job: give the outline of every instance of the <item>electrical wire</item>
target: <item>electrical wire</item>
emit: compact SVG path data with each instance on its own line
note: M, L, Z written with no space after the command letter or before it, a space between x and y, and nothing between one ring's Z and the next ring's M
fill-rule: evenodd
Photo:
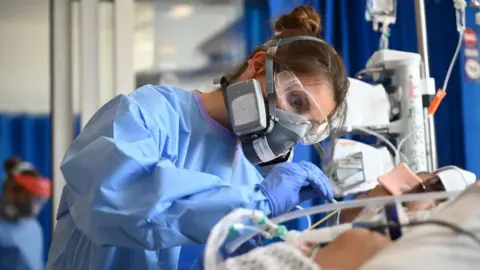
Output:
M395 162L397 165L401 162L400 157L401 149L408 139L412 136L418 131L418 127L409 132L398 144L396 148L395 155ZM425 125L425 123L429 120L428 118L423 121L423 125Z
M352 128L354 129L370 135L374 136L384 143L386 144L386 145L394 154L395 165L398 165L402 160L402 155L399 149L401 148L400 146L404 144L404 142L400 142L398 146L396 147L384 136L374 131L365 128L355 127L357 128ZM416 129L413 130L413 131L408 134L407 135L403 140L407 139L413 135L416 131ZM409 163L408 162L408 160L405 156L404 158L405 162Z
M312 230L325 222L330 218L341 211L341 209L338 209L330 213L319 221L317 222L313 225L306 229L308 230Z
M312 225L312 222L310 216L308 215L304 216L307 218L308 227L309 229ZM304 210L304 208L302 206L298 205L294 208L296 208L300 210Z
M396 147L384 136L374 131L370 130L366 128L358 127L354 127L356 128L351 128L360 131L369 135L371 135L377 138L381 141L386 144L386 146L390 148L390 149L393 153L397 153L397 147Z

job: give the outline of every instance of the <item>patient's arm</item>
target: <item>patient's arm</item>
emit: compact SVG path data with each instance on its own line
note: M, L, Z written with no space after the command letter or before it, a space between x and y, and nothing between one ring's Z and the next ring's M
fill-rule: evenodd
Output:
M389 238L381 234L364 229L352 229L342 234L328 245L319 251L314 258L316 263L323 269L356 270L367 261L375 256L380 251L391 243Z
M276 243L265 247L257 248L244 255L228 259L224 265L227 270L275 270L279 269L290 270L311 270L330 269L353 270L358 269L361 265L374 256L382 249L390 243L389 239L381 234L364 229L353 229L345 232L327 246L321 249L316 253L314 258L310 259L312 252L304 252L299 248L284 242ZM310 248L315 245L310 244Z

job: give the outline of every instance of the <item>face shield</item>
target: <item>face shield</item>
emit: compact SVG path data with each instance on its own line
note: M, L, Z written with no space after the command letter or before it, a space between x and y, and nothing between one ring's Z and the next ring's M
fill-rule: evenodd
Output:
M14 174L13 179L16 183L22 186L22 187L33 195L32 201L33 213L34 215L38 214L50 197L51 195L51 182L49 179L42 177L25 174Z
M326 139L330 133L330 128L328 119L321 107L316 101L314 97L293 72L289 71L281 71L275 75L274 83L277 100L277 107L282 110L289 112L289 116L298 115L302 116L302 118L296 117L287 117L284 119L294 125L297 124L304 124L307 120L309 127L307 133L301 142L306 145L311 145L316 144ZM301 120L303 123L299 123Z

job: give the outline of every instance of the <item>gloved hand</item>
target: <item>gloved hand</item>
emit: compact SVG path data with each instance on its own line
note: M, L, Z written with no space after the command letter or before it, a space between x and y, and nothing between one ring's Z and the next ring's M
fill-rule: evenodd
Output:
M277 216L289 212L297 205L304 201L317 197L323 197L331 202L334 196L334 192L330 184L328 177L315 165L309 162L303 161L297 163L282 163L275 166L261 184L256 185L267 197L271 205L272 216Z

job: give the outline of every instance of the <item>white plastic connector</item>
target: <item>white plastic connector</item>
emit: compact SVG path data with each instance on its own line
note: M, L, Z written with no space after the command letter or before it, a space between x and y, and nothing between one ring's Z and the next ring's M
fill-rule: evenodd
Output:
M467 2L464 0L453 0L455 9L456 9L456 17L457 31L461 33L466 30L466 14L465 10L467 6Z
M435 95L436 91L435 83L435 79L433 78L423 78L422 81L422 94L425 95L431 95L431 96Z
M372 28L376 33L379 29L379 23L375 18L372 23Z
M255 223L261 222L263 219L267 219L266 215L262 212L257 210L250 210L252 211L251 218Z
M453 0L455 9L466 9L467 5L467 2L464 0Z
M255 210L253 210L253 214L251 217L254 222L260 226L262 226L267 235L276 236L278 230L280 226L274 223L267 218L262 212Z

